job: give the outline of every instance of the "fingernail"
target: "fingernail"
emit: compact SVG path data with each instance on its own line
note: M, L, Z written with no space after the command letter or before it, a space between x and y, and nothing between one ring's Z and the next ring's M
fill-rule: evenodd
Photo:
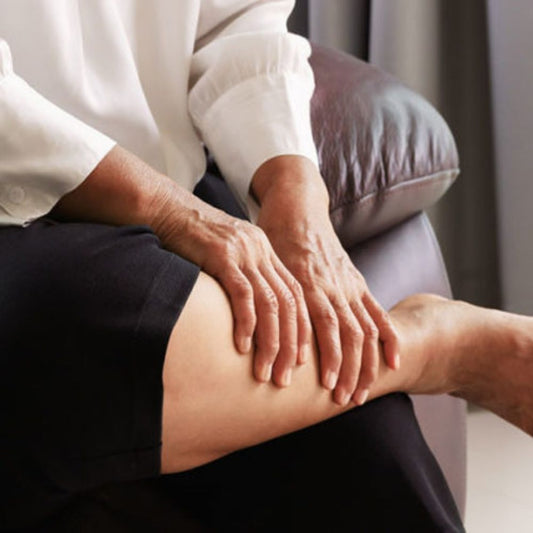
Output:
M239 352L243 353L248 353L251 349L251 338L249 337L245 337L240 340Z
M325 387L330 390L334 390L337 380L338 376L336 372L331 371L327 371L325 376L324 383Z
M283 374L280 381L282 386L286 387L290 385L291 384L292 376L292 369L287 369Z
M306 364L309 359L309 345L305 345L300 348L298 360L299 364Z
M259 372L258 372L260 380L266 382L270 381L272 373L272 364L266 364L261 366Z
M347 405L350 399L350 395L348 392L342 391L337 395L337 403L342 406L343 406Z
M397 370L400 368L400 355L397 353L396 352L393 359L394 369Z
M356 392L354 396L355 402L355 403L360 406L364 404L366 401L368 397L369 393L369 389L362 389L357 391Z

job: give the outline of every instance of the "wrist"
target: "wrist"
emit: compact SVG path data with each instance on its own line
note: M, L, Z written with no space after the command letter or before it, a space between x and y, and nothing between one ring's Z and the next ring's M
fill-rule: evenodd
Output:
M260 166L254 174L251 184L251 193L261 206L273 198L277 201L286 194L296 191L313 199L313 203L320 204L327 210L329 203L329 196L326 187L318 169L314 163L306 157L294 155L285 155L271 158Z
M163 246L168 249L179 250L187 254L192 253L192 243L200 237L196 233L208 216L206 212L211 207L167 177L159 180L154 188L150 204L147 211L148 224L159 238Z
M265 231L275 228L284 228L288 231L305 231L311 223L322 223L329 218L329 197L327 189L316 165L309 159L299 156L281 156L272 159L263 164L256 172L252 181L251 191L260 205L260 211L258 223Z

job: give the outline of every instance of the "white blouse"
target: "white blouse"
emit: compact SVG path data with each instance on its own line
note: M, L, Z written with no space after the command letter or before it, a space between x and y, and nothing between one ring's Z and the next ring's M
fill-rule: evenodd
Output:
M248 192L253 173L263 162L276 155L299 154L318 162L311 132L309 104L315 82L307 60L311 49L306 39L287 33L286 20L295 2L283 0L0 0L0 224L24 225L50 211L60 197L80 184L117 142L191 191L206 170L204 144L208 147L237 197L254 218L258 210Z

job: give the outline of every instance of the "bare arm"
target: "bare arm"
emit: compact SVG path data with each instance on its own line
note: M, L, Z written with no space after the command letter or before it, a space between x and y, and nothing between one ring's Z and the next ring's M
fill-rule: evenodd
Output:
M292 367L311 341L311 329L301 287L276 255L263 231L249 223L232 217L202 201L122 148L115 146L82 184L62 198L52 212L53 216L66 220L78 220L100 222L118 225L127 224L141 224L150 226L159 237L166 248L197 264L206 272L219 281L230 298L235 321L234 337L237 348L243 353L250 351L255 340L254 371L257 380L268 381L272 378L277 385L284 386L290 384Z

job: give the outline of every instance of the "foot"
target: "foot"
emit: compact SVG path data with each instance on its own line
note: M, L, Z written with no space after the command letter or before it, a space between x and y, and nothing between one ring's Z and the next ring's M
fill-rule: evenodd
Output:
M398 304L391 313L409 352L405 357L415 357L418 362L416 373L409 384L409 392L422 394L451 393L490 410L533 436L533 318L474 306L463 302L452 301L433 295L422 294L409 297Z

